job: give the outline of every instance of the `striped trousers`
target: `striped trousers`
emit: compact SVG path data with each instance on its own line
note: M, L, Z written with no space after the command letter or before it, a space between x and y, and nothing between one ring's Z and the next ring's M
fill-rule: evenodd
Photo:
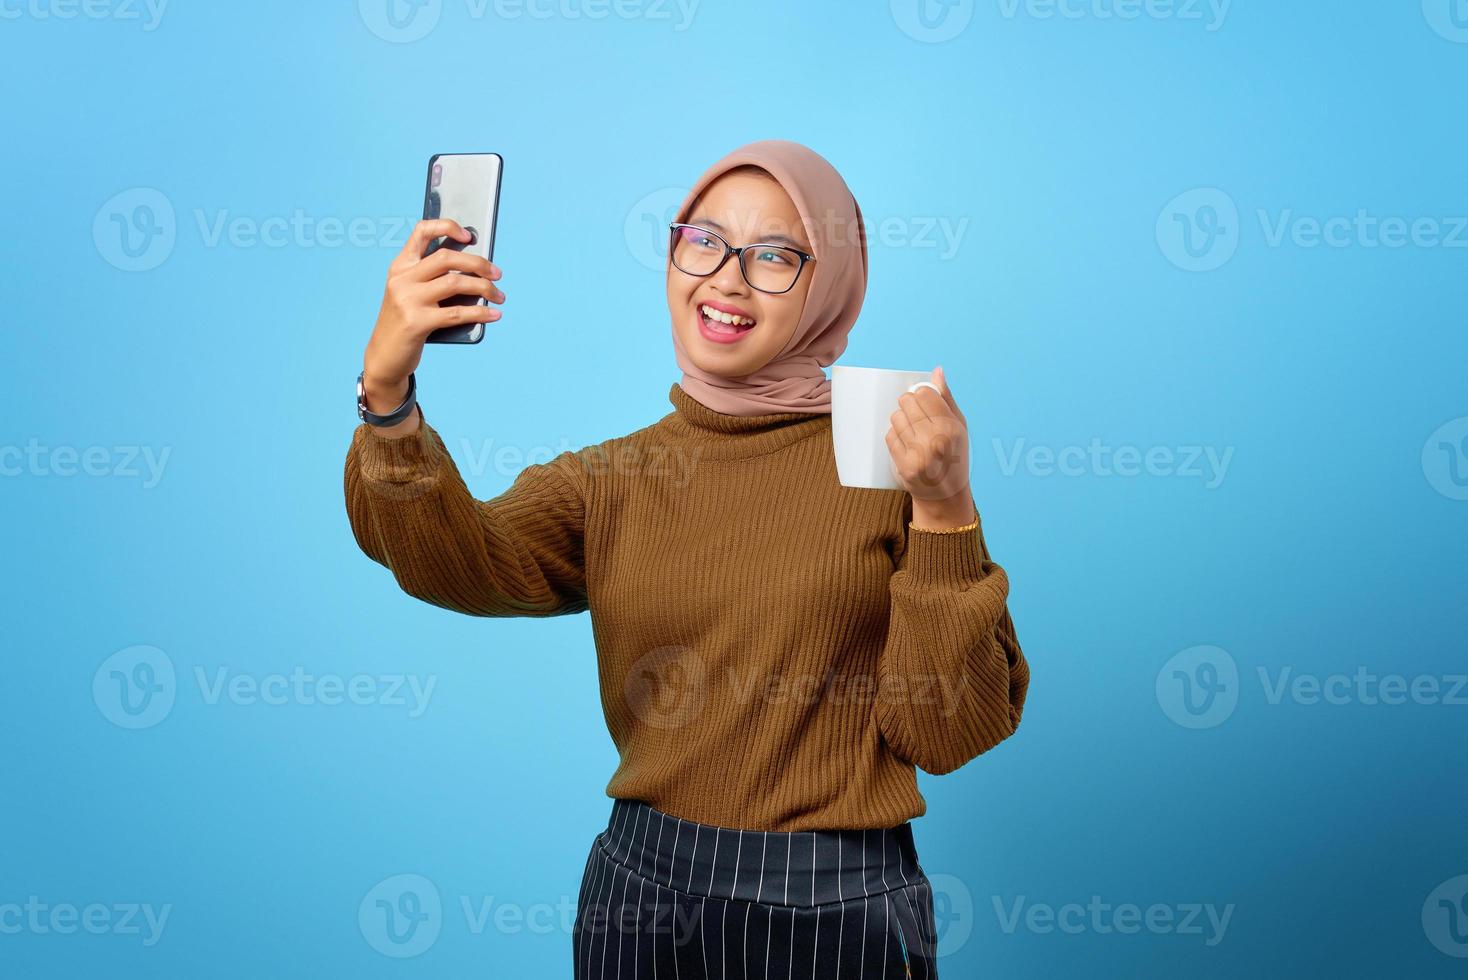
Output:
M575 980L781 980L839 978L850 980L933 980L937 977L932 887L917 861L910 822L888 829L785 833L723 828L676 818L639 801L616 799L606 830L595 838L586 862L572 935Z

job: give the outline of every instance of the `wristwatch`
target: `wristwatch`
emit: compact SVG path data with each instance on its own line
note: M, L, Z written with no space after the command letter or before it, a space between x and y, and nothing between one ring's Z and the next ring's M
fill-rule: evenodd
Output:
M356 385L357 413L360 419L367 424L379 427L393 426L405 420L413 410L416 403L416 389L415 374L411 372L408 381L408 389L403 403L391 412L381 415L374 413L367 408L364 384L365 371L359 374Z

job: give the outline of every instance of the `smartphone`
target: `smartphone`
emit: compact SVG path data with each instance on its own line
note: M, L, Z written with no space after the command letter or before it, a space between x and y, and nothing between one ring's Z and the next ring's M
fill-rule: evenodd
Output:
M441 248L450 248L475 254L492 261L503 160L497 153L471 153L467 154L436 154L429 159L423 214L424 219L450 218L474 235L468 244L449 238L434 239L425 252L426 256ZM485 323L475 323L437 329L429 334L426 343L479 343L485 335ZM440 306L463 305L489 305L487 300L477 295L458 295L440 301Z

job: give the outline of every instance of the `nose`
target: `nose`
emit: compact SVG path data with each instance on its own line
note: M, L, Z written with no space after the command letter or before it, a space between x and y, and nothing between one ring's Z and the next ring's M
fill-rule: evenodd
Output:
M708 277L709 281L716 290L723 294L734 295L745 295L748 288L740 268L739 256L731 254L717 271Z

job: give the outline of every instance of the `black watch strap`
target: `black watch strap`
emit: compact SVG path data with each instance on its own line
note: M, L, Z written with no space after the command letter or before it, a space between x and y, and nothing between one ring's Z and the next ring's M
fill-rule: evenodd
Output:
M415 374L411 372L408 381L408 389L403 403L391 412L383 415L374 413L367 409L363 373L359 373L356 386L357 404L357 414L362 421L370 425L381 427L393 426L405 420L413 410L416 404L416 387Z

